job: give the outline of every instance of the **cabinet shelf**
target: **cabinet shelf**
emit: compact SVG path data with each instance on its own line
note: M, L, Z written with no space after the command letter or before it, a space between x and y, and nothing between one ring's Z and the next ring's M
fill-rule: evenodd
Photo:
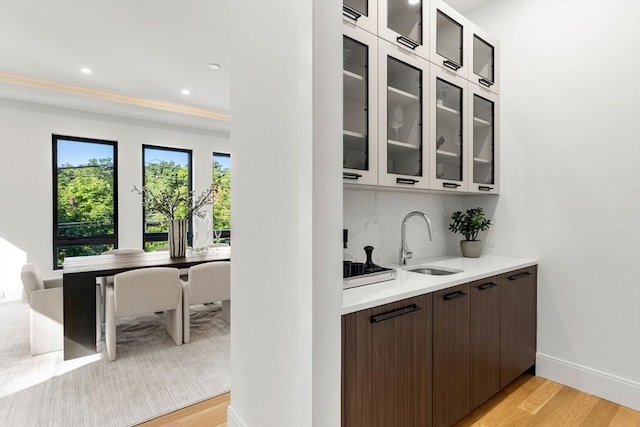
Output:
M475 117L473 119L473 123L474 127L489 127L491 126L491 122Z
M460 155L455 153L442 150L436 150L437 158L437 163L443 163L455 166L460 166Z
M352 101L357 103L364 104L366 101L365 97L366 91L365 84L366 82L363 76L343 69L343 82L344 98Z
M474 157L474 163L478 165L489 165L493 163L491 160L489 160L477 157Z
M412 144L402 142L389 139L388 142L388 148L391 153L398 153L409 152L419 150L420 147Z
M343 130L343 143L345 149L356 150L362 150L365 148L365 144L367 139L366 135L361 133Z
M416 104L420 102L420 97L407 92L401 90L391 86L387 86L388 98L388 103L392 105L407 105Z
M441 105L436 105L436 110L437 114L436 119L438 126L442 126L451 129L458 129L461 127L460 112L451 108Z

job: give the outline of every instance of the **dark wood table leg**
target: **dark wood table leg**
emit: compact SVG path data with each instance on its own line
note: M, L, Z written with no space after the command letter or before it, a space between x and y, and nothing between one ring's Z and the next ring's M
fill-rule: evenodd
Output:
M96 275L91 273L63 274L64 350L64 361L96 353Z

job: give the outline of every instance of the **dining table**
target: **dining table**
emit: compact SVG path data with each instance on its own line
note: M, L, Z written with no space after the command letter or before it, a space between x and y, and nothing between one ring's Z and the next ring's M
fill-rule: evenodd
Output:
M230 246L210 248L206 251L199 251L187 250L186 256L178 258L171 258L168 251L160 251L131 254L122 254L114 255L106 254L89 256L65 257L63 265L63 299L64 341L63 346L64 360L68 360L97 353L96 330L96 284L97 279L136 269L155 267L168 267L180 269L187 269L192 266L208 262L229 261L231 256Z

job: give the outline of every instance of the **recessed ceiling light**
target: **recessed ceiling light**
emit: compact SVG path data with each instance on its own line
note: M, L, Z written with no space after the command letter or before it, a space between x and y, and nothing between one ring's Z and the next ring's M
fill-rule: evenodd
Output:
M412 5L418 4L421 1L419 0L408 0L408 3Z
M90 68L86 67L82 67L80 70L83 74L87 74L87 75L92 73L92 70Z
M180 92L184 95L190 95L190 90L186 89L184 89Z
M213 70L218 70L222 67L219 64L215 63L209 63L208 66Z

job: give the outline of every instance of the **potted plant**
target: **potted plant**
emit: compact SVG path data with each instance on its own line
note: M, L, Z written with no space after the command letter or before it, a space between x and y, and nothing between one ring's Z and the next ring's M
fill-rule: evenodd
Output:
M184 257L186 253L187 222L192 216L203 217L205 213L202 208L213 203L214 186L212 185L197 196L195 191L187 191L183 181L176 175L165 178L161 184L153 187L144 186L139 190L135 185L132 191L142 195L144 207L147 212L154 212L165 218L168 222L168 238L170 257L175 258Z
M478 232L488 230L491 225L491 220L486 219L482 208L478 207L473 209L469 209L464 213L460 211L454 212L451 216L452 221L449 225L449 230L463 235L465 240L460 241L461 250L464 257L479 258L481 251L481 241L477 240Z

